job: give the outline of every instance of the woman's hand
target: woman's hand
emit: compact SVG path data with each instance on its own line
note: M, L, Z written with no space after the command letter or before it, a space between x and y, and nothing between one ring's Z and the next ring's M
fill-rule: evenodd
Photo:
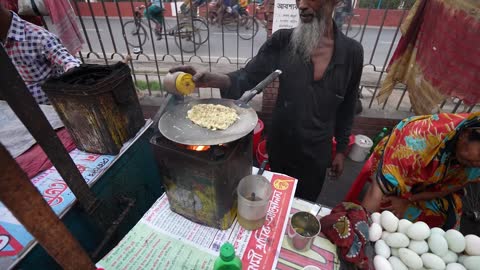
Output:
M385 196L382 198L381 205L381 210L388 210L395 214L400 219L404 217L406 211L410 205L411 202L409 200L405 199L395 196Z

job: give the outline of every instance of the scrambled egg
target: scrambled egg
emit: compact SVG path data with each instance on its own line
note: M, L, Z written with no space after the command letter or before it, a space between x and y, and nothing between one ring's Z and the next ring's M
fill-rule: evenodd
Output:
M231 126L239 118L236 111L236 110L222 105L210 104L199 104L193 106L187 113L187 118L191 120L194 123L202 127L207 128L213 130L224 130Z

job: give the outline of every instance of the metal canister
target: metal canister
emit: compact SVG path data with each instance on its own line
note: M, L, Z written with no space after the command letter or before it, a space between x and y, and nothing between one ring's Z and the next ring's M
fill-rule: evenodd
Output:
M192 75L188 73L182 72L177 72L173 73L168 73L165 77L163 83L166 91L173 94L178 95L183 95L185 96L191 94L195 89L195 83L193 82Z

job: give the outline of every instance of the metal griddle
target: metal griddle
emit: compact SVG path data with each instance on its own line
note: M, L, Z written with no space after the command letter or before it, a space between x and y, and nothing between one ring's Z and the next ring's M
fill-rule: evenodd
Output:
M238 100L212 98L210 99L200 99L192 100L188 102L180 103L167 110L160 119L158 124L159 130L163 136L172 141L180 144L189 145L216 145L223 144L237 140L243 137L252 131L258 123L258 117L254 109L247 104L254 96L263 91L263 89L281 74L281 71L277 70L270 75L251 90L245 92L243 96ZM228 128L224 130L212 130L198 126L187 118L187 113L193 106L198 104L218 104L235 109L239 117L237 121Z

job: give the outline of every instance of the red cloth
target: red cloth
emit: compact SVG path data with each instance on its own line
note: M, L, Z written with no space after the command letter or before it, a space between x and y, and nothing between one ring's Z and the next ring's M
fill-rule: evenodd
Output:
M333 208L330 214L321 219L321 231L326 237L340 249L340 254L345 261L353 263L360 269L369 269L370 267L369 261L365 251L369 236L368 216L366 211L362 206L348 202L343 202L334 208Z
M458 97L467 105L472 105L480 102L480 91L478 91L480 66L479 60L480 54L480 17L475 15L478 10L470 10L469 6L476 6L470 1L424 0L419 0L412 9L403 26L404 32L389 65L388 73L378 97L379 102L383 102L391 93L395 84L401 82L406 84L408 89L413 108L416 114L430 114L445 97Z
M16 161L25 172L29 178L32 178L41 172L50 168L52 164L43 150L38 143L36 144L24 153L16 158ZM72 138L66 129L63 128L57 131L57 135L68 152L75 150L76 146Z

